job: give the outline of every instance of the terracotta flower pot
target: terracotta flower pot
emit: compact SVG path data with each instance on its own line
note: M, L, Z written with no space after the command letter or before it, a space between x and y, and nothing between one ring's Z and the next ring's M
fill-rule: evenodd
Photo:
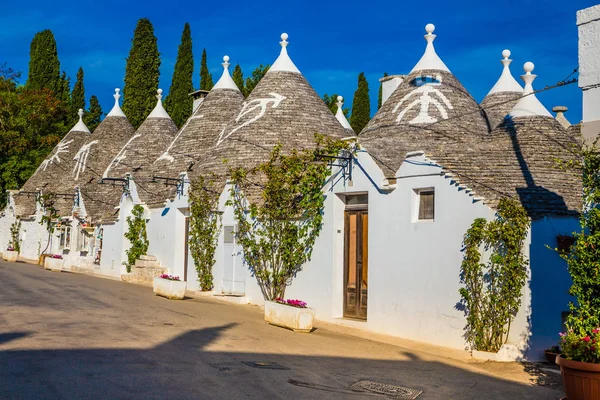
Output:
M545 351L544 353L546 359L549 364L554 365L556 364L556 358L558 357L559 353L557 353L549 351Z
M568 360L559 355L555 361L561 368L561 372L563 384L565 391L567 400L600 400L600 364L590 363Z

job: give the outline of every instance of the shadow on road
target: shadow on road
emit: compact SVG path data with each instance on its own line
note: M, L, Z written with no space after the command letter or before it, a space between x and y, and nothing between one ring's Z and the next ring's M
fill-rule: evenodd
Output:
M406 353L406 361L354 358L349 354L345 357L309 356L296 354L276 354L261 352L260 342L254 352L223 351L218 344L223 334L238 324L232 323L203 329L192 330L152 348L146 349L114 348L54 350L0 350L0 398L5 399L243 399L338 399L405 398L384 395L391 385L424 392L417 399L525 399L558 398L556 391L509 381L459 368L440 362L425 361L412 353ZM28 332L13 332L0 335L0 343L26 336ZM295 333L289 332L289 347L293 353ZM369 390L357 392L357 387Z

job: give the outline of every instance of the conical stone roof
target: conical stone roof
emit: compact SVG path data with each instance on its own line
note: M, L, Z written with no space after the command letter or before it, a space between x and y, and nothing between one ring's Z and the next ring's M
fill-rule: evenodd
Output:
M23 186L22 190L26 192L33 192L39 189L44 194L68 194L73 193L73 188L71 176L71 172L76 164L74 158L80 148L91 136L89 130L82 120L83 110L80 110L80 120L55 147L50 154L40 165L34 173ZM28 215L35 213L35 199L31 196L29 197L17 195L15 201L18 210ZM62 217L70 215L73 201L68 199L63 198L57 199L54 206Z
M94 224L100 216L106 210L118 205L118 196L116 202L93 192L110 162L133 135L136 131L121 111L118 102L119 96L118 89L115 98L115 107L111 111L97 127L86 143L82 145L75 156L75 165L71 172L72 188L79 185L86 210Z
M502 54L504 59L500 61L503 65L503 70L499 79L486 96L481 103L481 106L485 111L492 128L494 128L501 124L504 119L513 108L523 93L523 89L513 76L510 70L510 65L513 61L509 59L511 53L509 50L504 50Z
M135 133L110 160L102 174L102 178L125 178L129 172L136 182L138 187L138 193L143 201L147 201L155 194L149 184L152 173L151 168L153 161L157 159L172 140L178 130L175 124L167 114L162 105L162 90L159 89L157 97L157 105ZM118 206L122 192L120 187L108 184L97 184L93 190L92 195L101 196L109 201L114 207ZM109 207L99 217L104 221L110 220L113 213Z
M450 152L464 152L474 147L479 140L489 132L488 121L482 109L451 72L436 70L421 70L410 73L389 98L359 136L359 142L377 162L386 176L393 177L404 160L407 153L414 151L424 151L435 158L441 153Z
M385 176L393 177L404 160L407 153L414 151L422 151L435 158L444 153L463 153L474 147L479 140L490 132L487 118L479 105L449 70L437 55L433 46L435 26L427 24L425 37L427 45L424 55L406 78L396 89L358 137L361 146L367 150L381 168Z
M222 176L226 175L227 169L222 160L227 158L230 166L254 166L267 160L273 147L278 144L282 144L284 152L293 149L298 150L315 147L315 133L341 138L347 135L344 129L319 96L287 56L287 35L282 35L282 53L276 64L278 68L271 68L244 102L239 112L217 136L214 153L204 165L203 170L214 172Z
M557 159L565 162L574 159L574 151L580 144L571 132L567 132L554 118L545 116L529 116L525 117L508 118L481 141L476 152L473 152L469 158L460 158L451 155L435 160L460 183L472 189L477 196L482 196L487 204L495 208L501 198L508 197L518 200L533 219L555 215L577 215L581 209L581 177L577 171L557 168Z

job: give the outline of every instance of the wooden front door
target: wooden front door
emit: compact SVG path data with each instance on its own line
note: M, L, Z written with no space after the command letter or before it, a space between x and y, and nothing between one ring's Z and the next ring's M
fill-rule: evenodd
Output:
M360 211L345 211L345 270L344 279L345 283L344 288L344 317L350 318L367 319L368 268L368 214L366 210Z

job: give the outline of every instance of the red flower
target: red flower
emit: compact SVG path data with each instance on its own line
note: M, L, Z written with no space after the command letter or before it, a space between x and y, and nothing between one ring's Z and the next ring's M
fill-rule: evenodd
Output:
M590 342L591 338L588 336L585 337L581 339L586 342Z
M595 334L600 333L600 328L596 328L595 330L594 328L592 332Z

